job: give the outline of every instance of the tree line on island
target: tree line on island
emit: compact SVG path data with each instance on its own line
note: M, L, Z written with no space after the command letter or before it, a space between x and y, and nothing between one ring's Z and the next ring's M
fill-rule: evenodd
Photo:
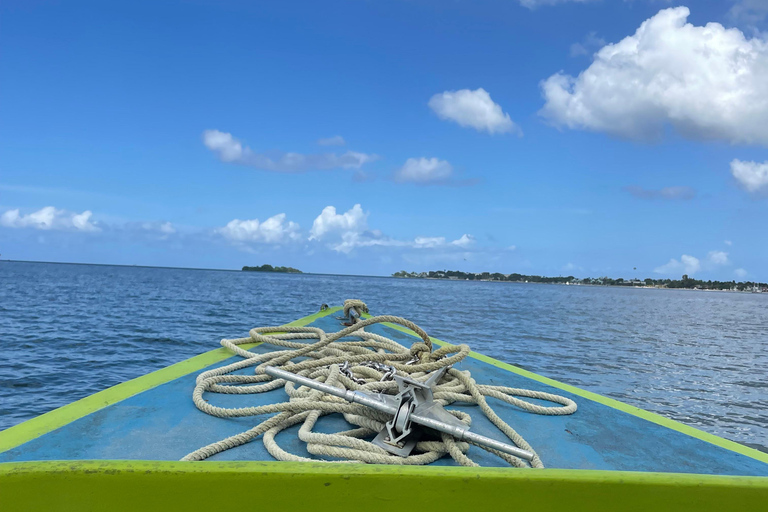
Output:
M295 268L283 266L274 266L267 264L259 266L243 266L242 271L268 272L283 273L295 273L300 274L303 272Z
M768 283L749 282L698 280L684 274L680 280L646 278L645 280L602 277L598 278L577 278L573 276L565 276L551 277L532 275L525 275L517 273L507 274L483 272L478 273L444 270L439 271L417 272L398 271L391 275L395 277L404 278L442 279L457 280L518 282L579 285L625 286L714 290L743 291L768 291Z

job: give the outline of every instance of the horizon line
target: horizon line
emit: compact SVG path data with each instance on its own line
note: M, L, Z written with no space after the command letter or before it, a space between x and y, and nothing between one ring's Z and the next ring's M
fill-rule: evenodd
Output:
M238 269L169 266L153 265L124 264L110 263L94 263L74 262L27 260L0 259L0 262L25 263L45 264L95 266L125 267L130 268L147 268L181 270L214 271L221 272L243 272L242 268ZM291 273L295 275L340 276L403 279L403 277L398 277L393 274L387 275L347 274L312 272L308 272L300 271L300 273ZM765 284L757 280L751 281L738 281L732 280L732 282L741 283L748 283ZM457 271L467 274L482 274L482 272L471 272ZM452 281L448 279L434 278L425 278L432 280L439 280ZM281 272L267 272L260 273L285 274ZM539 283L535 282L530 284L556 284L554 283ZM556 276L537 276L547 278L553 278ZM502 282L521 283L518 281L504 281ZM644 281L644 279L632 278L632 280ZM659 280L666 279L677 280L673 278L659 278ZM474 280L471 282L487 282ZM585 278L575 278L580 280ZM528 284L526 280L523 284ZM527 277L531 276L523 275Z
M128 264L106 263L69 262L59 261L24 260L4 259L0 259L0 262L27 263L67 265L96 266L124 267L131 268L147 268L162 269L185 270L211 271L224 272L243 272L243 269L212 268L198 267L190 267L151 265ZM300 273L291 273L294 275L307 275L363 277L388 278L395 278L391 275L344 274L326 273L308 272L300 271ZM289 273L275 272L267 272L260 273L285 274Z

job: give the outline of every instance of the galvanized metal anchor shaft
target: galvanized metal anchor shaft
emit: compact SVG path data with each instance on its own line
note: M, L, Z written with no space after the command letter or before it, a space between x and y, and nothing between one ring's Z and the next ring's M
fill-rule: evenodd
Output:
M463 440L487 447L531 461L535 455L526 450L471 432L469 427L445 410L433 397L432 386L436 384L448 368L443 368L431 374L426 381L422 382L395 374L393 378L397 383L400 391L397 396L340 389L330 385L274 367L265 367L265 373L276 378L284 379L343 399L349 402L363 405L392 416L384 428L372 442L393 454L405 457L411 453L420 435L419 429L412 428L414 424L448 434L459 440Z

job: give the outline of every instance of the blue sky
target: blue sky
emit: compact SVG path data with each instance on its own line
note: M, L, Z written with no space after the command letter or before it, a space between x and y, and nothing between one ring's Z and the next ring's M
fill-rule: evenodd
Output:
M311 272L387 274L397 270L453 269L581 276L678 277L685 272L704 279L768 280L766 230L768 179L768 3L761 0L664 2L658 1L356 1L330 2L3 2L0 12L0 255L12 259L225 268L266 263L290 265Z

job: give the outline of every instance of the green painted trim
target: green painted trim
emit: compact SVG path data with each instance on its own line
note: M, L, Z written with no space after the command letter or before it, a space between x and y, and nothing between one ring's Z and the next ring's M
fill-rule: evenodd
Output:
M210 474L220 472L249 473L264 472L286 474L311 474L332 475L355 474L379 474L387 472L404 476L423 477L478 476L500 476L504 478L521 478L527 480L571 479L590 482L603 481L624 482L628 480L674 484L679 483L734 485L747 484L768 489L768 477L750 476L709 475L702 474L570 469L553 469L535 470L504 467L473 467L416 465L340 464L280 461L215 461L195 462L140 460L57 460L51 461L0 462L0 477L11 474L38 472L103 471L139 471Z
M227 507L285 510L335 511L343 501L364 508L366 512L389 511L398 503L415 510L506 510L511 506L528 510L582 512L646 511L669 512L683 510L702 512L729 510L763 511L768 500L768 478L706 475L574 470L530 470L506 468L477 468L426 466L395 466L276 462L65 461L0 463L0 499L4 512L18 510L128 510L161 511L182 510L186 512L217 510L225 503Z
M470 357L494 366L520 375L535 381L566 391L573 394L644 419L648 421L685 434L709 443L763 462L768 463L768 454L746 446L703 431L668 418L619 401L554 380L475 352L471 352ZM386 322L385 325L398 331L417 337L415 333L409 329L399 325ZM439 339L430 337L433 342L439 345L450 344ZM367 314L363 314L367 318L371 316Z
M224 360L234 355L223 347L199 355L137 378L119 384L9 428L0 433L0 452L6 451L61 427L69 423L110 405L183 376ZM305 326L320 318L339 311L342 307L336 307L296 320L286 325ZM246 349L252 348L258 344L248 344L240 346Z

